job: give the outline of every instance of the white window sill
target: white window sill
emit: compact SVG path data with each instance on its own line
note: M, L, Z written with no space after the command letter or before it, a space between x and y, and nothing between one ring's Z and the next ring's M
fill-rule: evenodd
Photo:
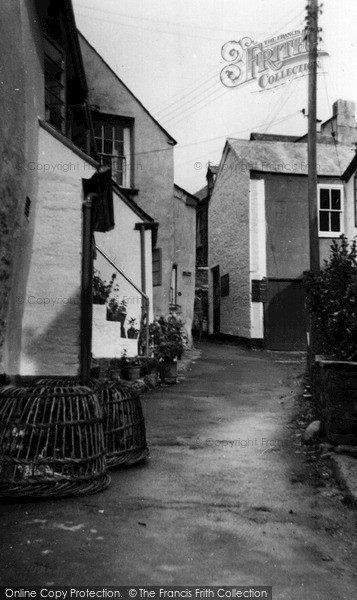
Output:
M319 238L339 238L345 232L341 231L339 232L319 232L319 235L318 233Z

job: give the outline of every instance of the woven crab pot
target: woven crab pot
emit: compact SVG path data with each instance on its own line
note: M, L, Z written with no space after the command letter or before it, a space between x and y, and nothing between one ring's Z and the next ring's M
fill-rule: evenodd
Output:
M43 384L32 387L5 386L0 389L0 495L12 497L49 498L90 494L106 489L111 479L107 473L102 416L97 397L90 388L83 386L64 386Z
M147 459L149 453L146 441L145 420L143 414L140 398L136 391L115 381L106 381L99 384L96 388L96 392L102 410L107 463L109 468L129 467L142 463Z

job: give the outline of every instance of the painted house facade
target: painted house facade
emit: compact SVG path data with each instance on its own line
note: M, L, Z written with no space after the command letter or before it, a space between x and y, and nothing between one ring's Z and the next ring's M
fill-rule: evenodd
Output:
M189 345L193 344L191 334L193 319L195 287L195 261L196 217L197 200L195 196L191 194L179 186L175 184L174 189L174 259L170 290L170 311L179 314L183 321L188 335Z
M1 164L2 212L2 268L1 372L9 376L88 375L90 367L91 311L91 268L93 247L92 240L95 231L106 231L114 227L111 187L107 169L101 171L96 152L87 99L87 88L71 1L37 0L26 2L14 0L5 3L1 25L1 50L4 57L1 132L1 138L4 145Z
M176 142L152 116L84 37L80 35L80 41L85 71L88 83L90 103L96 141L101 162L112 167L113 177L119 187L146 213L151 216L158 225L157 233L152 251L152 281L154 314L165 314L169 312L172 273L175 260L174 235L174 184L173 151ZM117 232L111 232L114 237Z
M141 326L145 325L147 316L152 322L153 318L152 251L157 234L157 223L148 215L118 186L113 182L113 202L115 225L115 230L95 234L95 239L97 250L94 262L95 273L99 273L102 279L108 282L114 272L116 276L115 285L108 301L112 297L124 303L125 310L122 325L118 322L108 320L106 305L93 305L93 328L92 351L94 359L120 357L125 349L127 356L137 356L139 351L139 333ZM119 268L120 272L101 254L100 249ZM137 330L135 339L131 336L133 328ZM150 303L147 311L146 297Z
M274 350L298 350L306 348L306 334L303 281L304 272L309 270L309 229L307 191L307 145L304 139L296 141L278 141L270 135L270 139L227 140L209 207L209 213L210 333L231 336ZM349 108L350 114L348 120L344 111L343 127L344 143L338 142L339 133L321 135L317 149L319 236L321 262L328 256L331 242L344 232L350 239L357 234L355 219L351 219L352 204L347 195L342 177L354 155L356 135L353 103L338 101L334 106L334 119L339 122L338 107Z

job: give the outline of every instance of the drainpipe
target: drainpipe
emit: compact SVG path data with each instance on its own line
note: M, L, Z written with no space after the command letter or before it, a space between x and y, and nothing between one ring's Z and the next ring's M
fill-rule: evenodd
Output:
M145 224L140 224L140 236L141 258L141 288L144 293L146 293L146 269L145 246ZM144 302L142 305L142 318L144 315L146 309L147 312L147 306L144 306ZM147 313L147 319L150 317Z
M80 347L80 377L86 379L90 377L91 361L92 325L92 288L93 266L93 235L92 220L93 198L97 194L91 193L86 196L82 205L83 215L83 232L82 255L82 279L81 302L81 334L80 338L81 342Z

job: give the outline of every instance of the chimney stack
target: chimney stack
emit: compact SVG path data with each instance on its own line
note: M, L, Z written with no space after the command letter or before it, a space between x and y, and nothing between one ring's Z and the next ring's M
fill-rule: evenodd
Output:
M336 141L343 144L353 144L357 142L357 128L355 118L355 102L340 99L333 103L333 116L335 136Z

